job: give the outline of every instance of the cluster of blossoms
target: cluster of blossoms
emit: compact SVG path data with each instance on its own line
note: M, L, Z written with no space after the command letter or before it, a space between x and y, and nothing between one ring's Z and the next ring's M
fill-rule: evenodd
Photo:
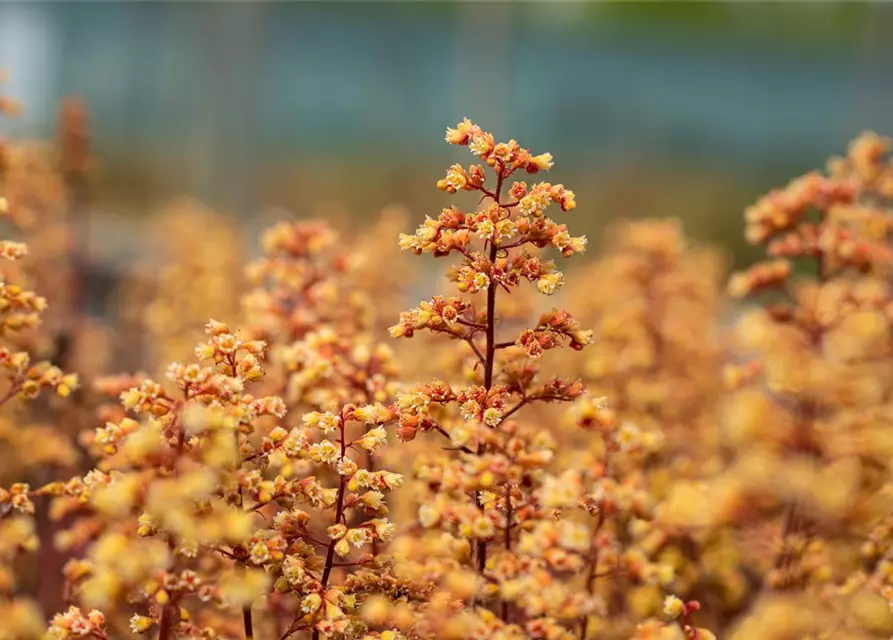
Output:
M355 323L355 316L368 316L355 299L339 300L340 289L339 284L347 272L348 262L343 248L339 246L338 233L323 220L304 223L284 221L265 231L261 238L262 256L249 264L246 270L249 281L256 286L243 298L243 310L256 326L255 331L271 341L287 342L301 339L308 333L320 327L340 328L340 321Z
M15 298L5 305L6 325L19 328L4 335L11 351L27 351L35 361L51 361L62 369L89 379L104 372L109 360L109 333L103 321L85 316L88 267L79 230L89 194L91 167L89 125L84 105L78 100L65 100L59 110L56 139L52 142L17 140L0 143L0 213L4 222L9 222L18 241L4 243L3 255L14 260L3 260L3 281L20 286L20 292L13 285L5 292ZM35 453L50 465L27 477L34 484L46 482L57 473L70 474L74 469L74 449L71 439L95 420L95 398L88 389L81 389L72 403L45 397L15 415L15 421L0 428L10 433L9 440L22 443L10 449L19 455L0 461L0 468L8 468L13 475ZM40 563L60 569L58 559L44 556ZM35 311L39 313L39 329L35 330ZM25 291L40 291L39 297Z
M3 201L0 211L16 228L20 239L30 248L32 256L24 256L15 278L24 285L41 292L52 304L43 316L43 332L29 336L30 347L41 353L62 352L65 367L76 362L82 368L98 358L84 354L97 329L83 318L85 260L78 233L79 217L87 199L91 165L89 128L84 107L79 101L70 100L63 103L59 113L57 139L52 143L33 141L16 141L5 146L0 166L3 184Z
M363 453L375 451L387 443L381 424L394 420L394 410L379 404L342 407L338 413L308 412L301 426L289 430L280 425L288 408L277 396L257 397L249 391L263 379L261 363L268 349L263 341L238 339L224 323L212 321L207 326L208 341L195 349L199 364L172 364L168 371L170 388L146 378L120 392L120 415L83 440L97 462L94 471L66 482L55 482L30 492L15 484L3 499L24 512L32 511L32 496L52 496L51 515L72 522L57 538L57 544L78 554L64 568L70 599L88 608L135 611L126 621L132 633L154 632L163 640L236 634L239 627L251 638L255 629L254 602L267 595L258 628L285 637L307 629L315 635L363 637L366 628L350 615L389 569L382 559L363 553L363 548L386 542L394 534L383 495L403 483L400 474L361 468ZM74 607L51 622L55 638L103 637L123 621ZM308 469L323 467L339 479L337 487L329 488ZM333 512L331 524L320 529L316 513ZM344 583L335 579L353 568L363 568ZM356 437L351 436L350 424L367 427ZM115 381L106 381L103 387L111 391ZM121 388L132 381L120 378Z
M672 568L653 563L644 553L628 553L604 524L609 518L624 526L619 514L648 519L651 505L639 478L607 472L607 453L631 454L640 444L627 427L616 429L608 408L586 398L584 386L577 380L541 375L539 359L547 351L565 346L580 350L592 342L592 330L583 330L566 310L554 309L543 314L534 327L513 329L496 303L499 292L512 293L525 281L535 283L537 291L550 296L565 282L562 274L538 253L550 246L566 257L584 251L587 239L570 237L566 226L546 217L546 210L553 202L566 212L577 206L572 192L560 185L509 183L516 172L535 174L552 168L551 154L533 155L514 141L496 144L492 136L466 120L447 132L447 142L466 146L496 173L492 184L483 165L452 167L437 187L451 193L462 190L480 192L483 207L472 214L450 206L435 220L427 219L414 235L400 235L400 248L441 257L458 255L461 261L448 272L460 296L437 296L402 314L390 335L409 338L426 331L463 342L467 366L460 369L465 375L454 381L437 380L416 386L397 396L398 436L408 442L422 432L435 432L447 441L443 453L422 448L414 464L418 532L397 542L407 560L398 568L416 584L433 587L431 606L418 612L412 633L421 637L472 638L585 638L603 632L612 604L597 587L598 578L620 578L636 584L665 584L673 578ZM591 405L591 419L581 423L605 425L603 457L586 455L556 469L559 443L553 434L522 416L542 405L575 401ZM648 533L643 519L637 537Z
M835 637L864 638L869 630L890 629L890 615L871 592L885 582L865 567L876 567L884 548L878 523L889 515L887 436L881 433L888 410L891 338L889 219L888 196L893 170L887 157L889 142L866 133L852 143L847 157L831 161L827 174L811 173L762 198L746 212L746 238L765 247L769 259L729 278L729 294L734 298L752 296L761 303L743 310L733 332L724 378L728 390L720 420L720 454L729 462L699 481L676 484L667 513L675 524L704 538L734 536L737 564L747 567L747 583L737 591L749 601L750 613L732 637L772 637L769 629L787 619L801 638L834 627ZM810 620L802 620L802 611L810 611Z
M105 376L81 391L66 359L53 366L42 355L77 307L61 293L60 325L49 322L40 269L27 269L31 241L84 203L89 161L84 111L74 102L63 112L58 161L21 147L0 149L0 200L28 242L0 242L0 409L0 639L104 640L139 635L156 640L218 639L343 640L702 640L805 639L880 640L893 634L893 485L890 480L893 356L892 165L887 141L869 133L854 141L847 155L761 199L745 213L747 239L766 249L767 260L729 278L727 290L738 317L728 333L722 325L721 264L714 252L689 243L677 222L647 220L617 226L577 285L555 263L585 250L587 241L547 214L575 210L575 194L560 184L529 181L553 167L553 157L501 142L467 120L447 131L447 142L468 148L481 164L451 167L437 186L449 194L468 192L481 198L474 212L450 206L393 245L408 254L455 258L445 275L449 287L403 312L408 267L381 247L405 217L394 213L367 236L342 235L329 222L283 221L262 234L260 258L237 271L238 232L194 203L177 204L163 224L171 264L147 292L128 284L138 323L154 337L133 367L181 358L204 310L239 323L207 322L194 361L169 365L164 376ZM41 597L49 588L27 558L49 549L59 558L57 599ZM566 347L583 353L557 361L550 352ZM381 318L399 316L386 343ZM76 443L56 427L71 416ZM564 298L576 303L573 317L561 306Z
M584 295L582 288L569 293L583 305L580 316L594 330L593 343L582 363L581 373L594 393L608 396L621 417L639 424L647 430L658 429L668 437L683 436L677 429L700 429L691 422L712 422L715 418L708 410L716 395L720 362L719 336L714 322L718 314L721 264L714 251L691 245L677 221L647 220L620 225L607 236L602 254L581 280L603 283L598 296Z
M34 338L43 332L34 331L46 320L48 301L17 282L30 282L20 265L29 255L29 245L4 239L0 244L0 365L0 376L3 386L0 395L0 542L0 617L3 621L2 635L12 638L39 637L46 628L40 606L32 599L34 578L25 572L19 574L15 569L29 566L29 555L39 548L39 533L32 519L35 510L31 483L54 466L67 466L73 464L76 454L68 439L52 426L27 424L34 417L21 408L24 401L33 405L43 391L50 391L60 398L68 398L78 387L78 375L68 373L40 358L39 345ZM28 149L0 140L0 212L19 226L23 220L43 212L56 195L51 189L44 200L33 200L26 196L30 189L45 184L55 174L32 169L25 158ZM0 97L0 115L11 115L17 111L15 102ZM91 617L84 628L90 630L99 618ZM34 159L45 159L44 155L34 152Z
M45 361L37 361L27 349L31 344L29 334L43 322L48 306L46 298L12 281L14 277L19 275L15 263L28 256L29 246L23 243L3 239L0 243L0 259L4 264L0 266L0 337L6 342L0 346L0 371L7 384L0 399L0 407L15 397L23 399L34 399L45 389L54 390L60 397L68 397L78 386L77 375L63 373L59 368ZM0 213L14 216L22 205L18 197L9 194L12 186L20 186L21 181L9 173L18 165L9 157L14 151L4 143L0 143L0 157L4 158L0 171Z
M354 236L344 238L349 244L349 249L346 253L347 267L344 285L354 292L348 298L356 299L362 298L373 303L374 312L366 312L362 327L377 337L386 335L387 327L391 324L394 313L404 307L407 290L413 285L412 257L399 250L392 240L407 226L410 215L403 207L391 206L383 210L378 221L370 228L364 228Z
M584 281L603 283L596 297L571 288L572 297L581 301L581 318L594 329L593 341L578 369L593 396L577 406L573 418L584 425L593 425L615 441L612 452L598 451L599 456L611 455L611 464L602 466L627 486L636 486L651 506L647 516L629 514L607 520L601 534L612 533L636 555L643 554L659 566L675 570L671 588L678 594L711 604L699 617L713 620L710 627L718 629L720 618L742 606L748 591L747 581L735 554L735 541L727 536L703 538L667 522L663 500L675 483L705 478L722 466L717 429L721 358L719 335L716 322L720 310L721 264L715 251L692 244L675 220L643 220L620 224L607 235L601 255L587 270ZM661 589L643 586L636 588L622 587L614 602L627 601L614 612L635 611L640 615L652 615L661 608ZM601 394L610 399L610 409L593 399ZM623 529L632 525L638 533L629 537ZM592 447L591 443L578 441L580 451ZM685 506L697 511L702 505L691 503Z
M135 368L146 366L147 358L155 367L162 368L172 361L185 357L202 335L202 328L208 317L236 318L239 310L239 296L243 289L241 273L242 240L238 228L232 220L192 200L179 198L165 207L153 222L150 235L153 242L153 253L157 261L139 268L136 275L125 280L116 293L124 326L120 328L121 342L131 346L135 343L145 345L141 352L131 348L117 358L133 357L134 350L142 357L125 363Z
M402 487L404 477L383 467L388 461L381 451L389 439L384 426L395 422L396 362L392 349L374 339L375 316L372 303L355 284L357 271L365 266L331 226L317 222L281 222L262 237L263 256L248 267L248 279L257 286L243 300L246 316L251 320L250 333L269 341L271 354L266 385L284 398L284 427L269 433L268 440L274 451L268 460L286 476L304 477L302 487L317 499L316 509L329 512L328 522L299 512L282 519L282 527L306 531L306 546L286 556L282 576L273 584L279 593L304 592L298 615L279 635L342 637L398 638L386 622L362 613L380 601L389 604L413 593L393 575L393 562L383 550L396 529L388 518L387 494Z

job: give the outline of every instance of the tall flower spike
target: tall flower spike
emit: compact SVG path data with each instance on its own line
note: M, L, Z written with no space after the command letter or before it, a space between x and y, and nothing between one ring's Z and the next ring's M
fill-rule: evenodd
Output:
M44 403L31 402L46 391L66 399L78 389L77 374L67 374L50 362L40 360L37 350L47 331L34 332L47 320L47 299L29 289L35 281L42 293L44 284L36 273L28 244L4 239L0 243L0 410L0 620L0 634L15 638L39 638L46 629L46 621L29 587L29 577L21 580L14 569L21 569L24 577L36 570L51 571L45 554L29 563L28 555L40 549L43 531L36 524L46 520L47 512L39 502L46 493L45 483L57 466L67 468L75 464L79 454L49 410L55 407L51 399ZM0 215L9 215L17 228L46 209L56 213L65 196L64 185L54 164L53 150L44 145L13 143L0 140ZM76 609L55 617L53 623L63 637L72 629L81 633L77 637L105 638L105 618L96 610L86 614ZM13 100L0 95L0 115L15 115L19 105ZM52 219L46 235L59 236L59 220ZM55 265L51 254L41 255L39 265ZM65 418L69 424L76 422L77 415L69 408ZM49 268L56 282L64 281L59 272Z
M501 143L467 119L447 131L446 141L466 147L489 167L453 165L437 186L445 192L470 191L479 193L483 204L477 212L466 212L453 205L425 221L413 235L400 235L400 246L415 253L460 259L448 275L460 295L435 297L402 314L391 336L411 338L424 330L463 343L474 365L471 381L432 381L397 397L399 433L403 440L413 440L419 432L433 432L446 439L447 453L419 457L415 466L422 493L417 524L429 533L412 543L423 555L427 538L450 540L446 548L471 548L472 554L452 556L440 573L411 553L407 571L446 586L440 595L454 607L472 607L458 618L442 607L431 607L421 613L416 629L439 629L445 624L470 638L498 632L501 637L566 637L582 617L599 611L599 598L576 589L572 581L551 580L547 597L536 578L584 566L589 547L578 536L586 530L555 518L578 507L582 492L563 502L549 497L554 490L543 472L553 459L554 443L537 425L523 422L524 408L539 404L573 401L584 393L582 384L559 377L540 381L536 360L544 352L567 345L578 350L590 343L592 332L581 328L565 309L544 313L536 325L512 335L500 324L499 299L527 282L546 295L552 295L565 281L553 263L540 257L540 250L550 247L566 257L585 250L585 237L571 237L566 227L546 215L552 203L569 212L577 206L573 192L558 184L510 182L518 172L533 174L553 168L551 154L534 155L513 140ZM466 576L462 590L450 580L456 570Z

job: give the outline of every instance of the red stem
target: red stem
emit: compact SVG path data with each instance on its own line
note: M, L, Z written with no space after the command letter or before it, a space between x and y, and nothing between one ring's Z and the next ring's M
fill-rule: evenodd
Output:
M172 638L171 633L174 625L173 614L173 607L169 603L163 606L159 629L158 640L169 640Z
M334 564L334 555L336 542L333 538L329 543L326 556L324 569L321 580L322 589L325 590ZM346 478L341 476L336 502L336 509L335 524L340 523L343 517L346 482ZM343 459L346 455L346 443L343 413L340 417L340 426L339 424L341 455ZM312 636L313 640L318 640L319 636L319 632L315 627Z
M484 363L484 386L488 392L492 387L495 361L496 342L495 337L495 311L497 283L491 276L487 291L486 344ZM478 541L476 551L478 572L483 574L486 566L487 548L487 543L483 541ZM504 176L504 166L499 163L497 186L495 193L487 193L499 206ZM490 240L489 245L489 261L494 269L498 251L497 242ZM479 454L486 453L483 444L479 449ZM475 498L481 508L479 494Z
M593 557L590 566L586 582L586 589L589 594L593 594L595 578L599 577L598 571L599 549L597 545L593 551ZM605 522L606 517L603 504L600 504L598 518L592 537L594 542L597 536ZM607 476L609 472L610 458L611 449L609 443L605 442L604 469L603 474ZM588 633L589 616L585 615L581 622L581 640L586 640Z
M505 497L506 503L506 519L504 535L504 544L507 552L511 552L511 534L513 511L512 513L511 483L506 483ZM509 618L509 602L503 598L501 609L501 616L504 621L508 622Z

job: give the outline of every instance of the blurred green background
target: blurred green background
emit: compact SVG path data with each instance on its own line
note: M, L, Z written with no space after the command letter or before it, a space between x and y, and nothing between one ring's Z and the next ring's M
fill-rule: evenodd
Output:
M469 159L442 141L444 128L467 116L502 138L515 137L535 151L552 151L558 162L551 178L578 192L577 229L595 235L611 219L629 216L680 216L695 237L724 244L739 263L753 257L741 240L741 210L763 192L845 150L847 141L866 128L893 135L893 42L882 36L893 24L893 7L882 3L433 3L260 3L25 3L0 4L0 65L11 73L6 92L22 100L27 110L17 121L3 121L0 133L28 137L52 136L55 110L64 96L81 95L90 110L94 144L101 168L92 203L91 247L109 261L123 260L142 249L136 225L172 197L187 193L251 223L280 208L305 217L343 208L358 220L372 220L388 203L406 203L417 217L437 213L448 201L433 185L450 162Z

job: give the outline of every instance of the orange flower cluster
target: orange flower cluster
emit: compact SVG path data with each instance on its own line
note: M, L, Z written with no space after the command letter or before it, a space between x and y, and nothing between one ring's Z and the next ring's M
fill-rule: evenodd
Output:
M769 260L730 277L729 292L733 297L754 296L761 303L742 310L732 335L724 378L729 389L719 424L726 465L697 482L676 484L668 513L673 523L693 532L733 535L738 557L760 581L738 591L741 604L752 598L750 615L739 626L733 638L774 637L772 618L790 620L800 637L833 627L837 638L866 638L893 630L893 620L874 593L883 593L881 524L889 516L888 458L882 453L887 437L880 431L888 408L891 342L890 263L887 197L893 166L887 157L890 142L867 133L852 143L847 157L831 161L827 174L811 173L762 198L746 212L746 238L765 246ZM810 611L810 620L802 620L797 611Z
M39 548L39 534L32 518L34 511L30 482L43 468L56 464L71 464L76 456L73 447L64 433L50 426L36 426L28 423L34 417L25 412L10 416L10 409L17 401L34 403L43 391L54 391L59 398L68 398L78 387L78 377L42 359L35 349L33 335L46 316L47 299L17 283L25 280L17 262L29 255L28 245L3 239L0 243L0 310L0 376L3 386L0 395L0 408L5 409L0 419L0 481L10 489L0 488L0 616L3 620L4 634L11 638L40 637L47 628L38 604L28 596L27 586L30 576L17 574L15 568L28 565L26 556ZM42 183L19 157L20 148L0 140L0 212L16 221L27 216L33 201L26 197L27 187L37 186ZM14 102L0 98L0 114L15 114ZM101 614L97 615L83 620L84 625L98 624Z
M192 200L179 199L165 206L151 226L153 262L140 266L133 275L120 284L116 293L120 307L118 311L125 321L120 342L132 352L133 341L141 342L147 355L131 364L160 374L170 361L186 357L203 334L202 328L208 317L221 317L236 320L239 309L239 297L244 291L242 272L242 240L233 221ZM187 289L181 285L185 282L191 283ZM195 242L200 236L204 242Z
M70 102L53 153L36 144L4 144L0 153L0 202L23 235L0 243L0 461L0 640L108 640L139 635L159 640L594 640L808 639L879 640L893 634L893 416L892 165L888 140L864 133L843 157L761 198L745 212L745 237L765 248L767 260L724 280L718 252L690 241L676 221L640 220L611 229L593 263L565 276L557 263L588 248L559 217L576 209L574 193L559 183L532 181L555 165L552 156L501 141L467 120L446 131L446 142L469 149L479 164L451 166L436 186L446 194L480 199L470 211L453 203L392 243L405 214L392 212L366 234L340 234L329 222L283 220L262 234L260 255L242 270L239 230L217 214L185 200L174 205L159 227L167 265L140 284L124 283L126 318L145 342L128 339L111 361L153 372L97 377L83 390L68 365L95 370L101 365L63 349L57 367L43 357L64 336L86 345L87 326L70 324L78 305L51 286L51 273L78 269L71 242L29 242L70 231L70 212L85 205L91 162L84 109ZM411 306L407 261L424 254L446 259L444 285ZM45 579L44 562L56 563L62 580ZM203 341L187 356L199 330Z
M567 212L576 206L573 193L560 185L509 183L518 170L532 174L552 168L551 154L535 156L514 141L496 144L492 136L466 121L446 133L449 143L466 145L494 171L492 183L483 166L453 166L437 187L451 193L461 190L480 192L484 206L478 213L466 213L454 206L445 210L437 220L428 219L413 235L400 236L401 247L414 252L461 258L448 274L463 297L436 297L403 314L391 331L393 337L411 337L424 329L466 344L468 380L436 381L416 386L397 397L400 438L411 441L420 431L437 433L450 441L445 454L427 451L414 462L420 533L399 542L410 561L404 568L418 581L432 582L438 595L411 630L418 637L459 638L576 638L596 633L612 604L596 590L597 579L623 575L633 583L669 583L673 568L652 563L644 553L624 550L618 540L602 531L605 522L627 513L648 519L651 507L645 486L636 479L609 474L605 462L586 456L556 469L557 436L524 417L525 411L546 403L581 401L581 422L603 426L604 450L629 454L642 445L635 430L615 427L609 408L586 399L582 382L558 376L543 379L538 359L547 351L565 346L578 350L592 343L592 330L583 330L565 309L555 309L542 315L537 324L507 337L497 302L500 293L513 293L526 279L542 294L551 295L563 284L563 275L534 252L552 246L565 257L584 251L587 239L570 237L566 226L547 218L544 210L554 202Z

